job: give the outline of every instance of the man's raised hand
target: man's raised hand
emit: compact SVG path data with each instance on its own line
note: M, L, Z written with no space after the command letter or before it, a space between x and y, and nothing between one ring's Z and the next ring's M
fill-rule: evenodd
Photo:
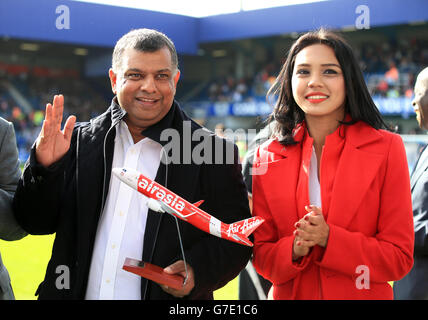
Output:
M45 167L47 167L59 160L65 155L69 148L73 129L77 118L73 115L68 117L63 130L61 132L61 124L63 116L64 99L63 95L55 95L53 101L53 105L49 103L46 106L46 113L42 128L36 142L36 160Z

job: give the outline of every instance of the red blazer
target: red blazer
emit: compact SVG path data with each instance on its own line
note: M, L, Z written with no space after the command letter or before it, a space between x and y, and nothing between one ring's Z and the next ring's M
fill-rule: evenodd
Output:
M295 141L303 141L296 145L284 147L276 140L269 140L258 148L253 167L253 214L261 216L266 220L254 233L254 266L261 275L272 282L274 299L393 299L392 287L387 282L401 279L409 272L413 264L413 251L414 235L410 186L407 160L401 136L382 130L376 130L361 121L351 126L342 125L334 134L327 137L323 152L320 175L322 210L330 229L327 247L314 246L307 256L297 262L292 262L292 253L294 224L306 214L304 206L309 204L308 187L308 171L313 141L306 132L304 125L295 130ZM332 158L324 157L327 153L337 155Z

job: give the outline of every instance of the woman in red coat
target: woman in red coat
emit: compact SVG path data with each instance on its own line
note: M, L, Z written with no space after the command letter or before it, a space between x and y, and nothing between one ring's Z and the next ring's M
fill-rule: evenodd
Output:
M258 148L254 162L253 173L253 213L264 218L265 222L255 231L254 264L258 272L273 283L272 292L274 299L393 299L392 289L388 282L400 279L408 273L413 263L413 223L408 169L404 145L399 136L383 129L385 125L377 108L372 101L352 50L342 38L326 30L321 30L301 36L293 46L271 91L279 95L272 116L278 123L273 137Z

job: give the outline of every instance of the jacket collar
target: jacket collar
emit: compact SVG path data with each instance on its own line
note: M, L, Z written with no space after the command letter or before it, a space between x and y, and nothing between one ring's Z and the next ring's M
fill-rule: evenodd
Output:
M364 122L360 121L352 125L347 125L348 132L347 137L348 142L356 148L360 148L364 146L374 142L382 138L382 134L377 130L373 130L373 128Z
M415 187L416 183L422 175L427 169L428 165L427 166L428 150L426 145L421 151L413 169L410 179L411 185L411 190L413 191L414 186Z
M346 125L344 124L340 125L346 133L346 138L347 142L355 148L358 149L375 141L381 139L382 135L376 130L372 130L374 129L363 121L359 121L354 124L350 125ZM284 146L279 143L277 139L268 145L268 151L282 156L286 157L293 153L295 149L294 145L288 146ZM304 139L307 132L307 128L305 120L303 122L297 125L293 132L294 140L300 144ZM351 120L347 115L346 121Z
M111 120L112 126L114 126L122 119L123 119L126 114L126 112L123 108L122 109L118 103L117 98L117 96L115 96L112 100L110 107L111 113Z
M274 138L274 139L267 147L267 151L271 152L274 154L280 155L285 157L289 156L289 154L295 150L296 150L295 145L290 145L286 146L282 145L279 141L283 138L281 136ZM306 125L304 121L303 122L297 125L293 130L293 136L295 141L299 144L302 140L304 136L304 134L306 130Z

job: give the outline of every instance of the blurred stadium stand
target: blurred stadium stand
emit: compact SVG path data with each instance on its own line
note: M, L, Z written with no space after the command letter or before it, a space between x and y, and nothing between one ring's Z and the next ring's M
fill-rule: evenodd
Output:
M428 0L389 0L386 6L384 1L368 0L363 2L369 10L370 29L357 30L355 22L359 14L355 11L362 1L350 0L336 0L250 11L200 18L134 9L63 0L1 0L0 5L0 115L14 123L16 131L21 161L25 161L29 150L39 131L45 105L58 93L65 94L66 114L76 114L78 121L85 121L106 109L112 97L108 76L113 46L120 36L134 28L154 28L166 33L175 42L179 55L179 65L182 73L177 92L177 99L192 117L212 129L220 122L227 128L260 128L262 119L271 112L271 105L266 102L265 94L278 72L293 41L303 32L325 26L340 32L348 39L361 63L370 92L385 118L396 126L401 134L420 134L411 104L415 75L424 67L428 66ZM57 22L63 12L56 13L59 5L68 7L69 28L58 28Z

